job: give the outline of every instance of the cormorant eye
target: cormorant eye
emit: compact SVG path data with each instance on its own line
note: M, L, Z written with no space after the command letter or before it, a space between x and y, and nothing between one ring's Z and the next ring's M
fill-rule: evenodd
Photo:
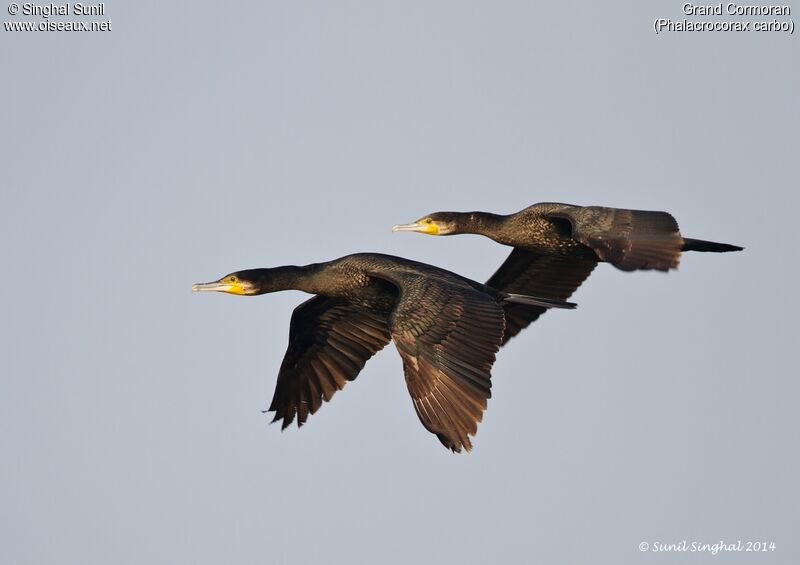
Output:
M237 281L237 277L233 276L232 275L229 279L230 282L232 283L236 283Z

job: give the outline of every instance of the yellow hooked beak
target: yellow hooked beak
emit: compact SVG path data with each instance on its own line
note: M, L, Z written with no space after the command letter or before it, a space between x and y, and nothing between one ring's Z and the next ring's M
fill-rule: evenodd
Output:
M247 288L245 284L236 277L229 276L214 282L202 283L193 284L192 289L193 292L209 291L223 292L232 294L243 295L247 293Z
M440 231L439 225L434 221L429 218L425 218L413 223L396 225L392 227L392 232L405 231L410 231L433 235L439 235Z

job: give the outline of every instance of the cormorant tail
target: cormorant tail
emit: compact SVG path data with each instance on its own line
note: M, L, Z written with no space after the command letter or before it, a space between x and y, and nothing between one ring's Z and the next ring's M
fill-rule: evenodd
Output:
M683 241L682 251L716 252L723 252L740 251L744 249L742 247L734 245L696 239L684 238Z
M508 293L504 295L504 301L510 303L521 304L531 306L537 306L547 308L551 308L572 309L576 308L577 304L557 299L551 299L534 297L520 294Z

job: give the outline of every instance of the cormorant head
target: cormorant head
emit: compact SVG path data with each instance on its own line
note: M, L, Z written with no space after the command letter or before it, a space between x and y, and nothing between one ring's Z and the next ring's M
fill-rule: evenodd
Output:
M432 235L449 235L459 232L459 220L464 214L456 212L436 212L424 216L415 222L407 224L402 224L393 226L392 231L412 231Z
M240 295L251 295L260 294L260 287L253 271L239 271L227 275L216 281L205 283L194 284L192 287L193 292L204 291L214 291Z

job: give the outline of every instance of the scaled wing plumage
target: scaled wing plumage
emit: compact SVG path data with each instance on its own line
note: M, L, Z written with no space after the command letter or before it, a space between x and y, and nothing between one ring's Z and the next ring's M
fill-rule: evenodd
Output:
M426 277L413 273L392 273L388 278L400 288L399 300L391 320L391 333L402 359L407 386L419 418L428 431L436 434L444 445L456 452L471 448L470 436L475 434L491 393L490 372L503 335L504 319L502 308L494 298L469 287L433 277Z
M618 209L595 206L571 207L562 211L549 213L547 217L567 220L571 225L573 238L594 250L600 259L608 262L622 270L653 269L665 271L678 266L683 243L676 220L668 212Z

